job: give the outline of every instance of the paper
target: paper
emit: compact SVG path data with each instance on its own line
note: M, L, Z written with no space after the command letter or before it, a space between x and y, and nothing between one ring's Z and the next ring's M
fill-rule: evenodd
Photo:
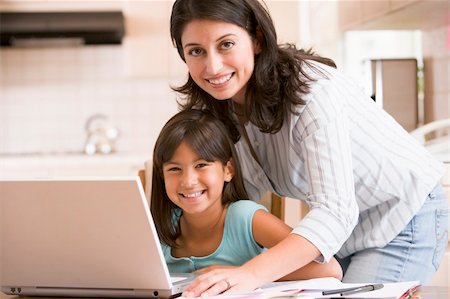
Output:
M338 289L366 285L371 283L343 283L337 279L333 278L320 278L316 279L294 281L270 283L257 290L249 292L235 292L206 297L209 299L291 299L328 298L367 298L390 299L404 299L410 290L414 290L420 285L419 281L415 281L395 283L384 283L384 287L378 290L367 292L349 295L342 297L338 294L334 295L322 295L322 291L327 290Z

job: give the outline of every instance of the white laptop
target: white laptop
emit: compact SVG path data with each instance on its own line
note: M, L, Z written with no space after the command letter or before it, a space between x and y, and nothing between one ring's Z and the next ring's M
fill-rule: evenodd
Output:
M37 296L106 297L174 297L179 295L192 278L192 274L178 274L171 279L161 250L159 241L139 177L85 177L79 178L0 180L0 284L2 292L12 295Z

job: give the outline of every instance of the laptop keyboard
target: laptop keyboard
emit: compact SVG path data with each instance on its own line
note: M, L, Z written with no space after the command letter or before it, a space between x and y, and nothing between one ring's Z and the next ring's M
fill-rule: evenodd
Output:
M171 277L171 282L173 283L186 279L186 277L171 276L170 279Z

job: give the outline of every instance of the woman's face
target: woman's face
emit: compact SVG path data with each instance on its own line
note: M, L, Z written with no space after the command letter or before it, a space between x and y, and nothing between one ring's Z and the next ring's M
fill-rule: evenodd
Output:
M260 52L260 47L258 42L250 37L246 30L234 24L213 20L200 19L191 21L186 25L181 37L184 56L191 76L198 86L215 98L219 100L231 99L239 104L243 104L246 86L254 70L254 56Z

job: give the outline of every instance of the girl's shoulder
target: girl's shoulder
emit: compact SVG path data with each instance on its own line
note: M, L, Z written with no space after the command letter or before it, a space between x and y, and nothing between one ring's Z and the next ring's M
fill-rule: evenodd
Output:
M258 210L263 210L267 212L269 210L264 206L251 200L239 200L234 202L233 202L228 206L227 217L228 218L245 218L249 217L252 218L254 213Z
M257 210L263 210L267 212L267 209L262 205L255 202L251 200L239 200L230 204L227 209L227 213L225 221L225 234L228 236L241 236L238 238L247 238L252 239L252 224L253 218Z

